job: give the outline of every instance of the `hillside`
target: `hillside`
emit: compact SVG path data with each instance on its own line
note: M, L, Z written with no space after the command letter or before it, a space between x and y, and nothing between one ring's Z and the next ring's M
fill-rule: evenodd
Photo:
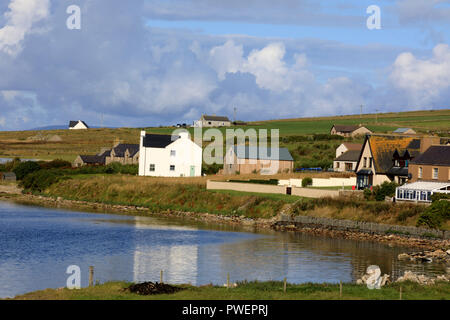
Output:
M296 161L296 166L313 166L321 163L325 164L330 162L334 156L334 150L341 140L329 140L311 139L305 142L305 135L322 134L327 134L333 124L362 124L377 133L388 133L399 127L411 127L419 133L434 133L444 136L450 136L450 109L440 110L418 111L394 113L357 115L311 118L285 119L255 122L249 122L243 129L253 128L258 129L280 129L280 137L285 137L281 144L289 148ZM8 131L0 132L0 158L20 157L25 158L52 159L58 158L73 161L78 154L96 154L104 147L111 147L116 140L125 143L138 143L141 128L95 129L86 130L52 130L30 131ZM165 134L170 134L174 127L163 127L155 128L145 128L146 132ZM297 139L291 136L303 136Z

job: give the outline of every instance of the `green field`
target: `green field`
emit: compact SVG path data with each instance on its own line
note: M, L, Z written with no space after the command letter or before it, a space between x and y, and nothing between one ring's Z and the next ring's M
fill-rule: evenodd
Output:
M139 131L145 128L120 128L118 129L61 130L41 131L7 131L0 132L0 158L11 158L15 157L44 159L45 160L58 158L73 161L78 154L98 154L102 148L111 147L117 141L124 143L139 143ZM245 129L279 129L280 137L320 134L328 134L333 124L363 124L376 133L388 133L399 127L411 127L419 133L435 133L441 136L450 136L450 109L439 110L419 111L396 113L388 113L376 115L372 114L346 116L276 120L253 122L249 122L247 126L235 127ZM334 157L334 149L343 141L339 140L316 141L281 143L281 145L289 148L296 162L296 167L322 166L327 167ZM144 129L150 133L169 134L176 128L170 127L153 127ZM58 136L62 141L47 141L54 136ZM361 138L353 142L362 142ZM189 128L190 132L193 133L193 128ZM224 132L225 128L219 129Z
M143 296L123 291L132 283L120 282L111 282L77 290L61 289L50 289L38 291L15 297L19 300L146 300L341 300L400 300L400 287L402 287L402 300L446 300L450 298L450 284L445 282L439 282L434 285L424 286L408 282L391 284L378 290L369 290L366 286L349 283L343 283L341 297L339 284L314 284L310 283L300 284L286 284L286 292L283 291L284 284L280 281L270 281L268 282L255 282L241 283L235 288L226 288L222 286L216 286L210 285L198 287L187 285L182 285L183 290L173 294L164 294Z

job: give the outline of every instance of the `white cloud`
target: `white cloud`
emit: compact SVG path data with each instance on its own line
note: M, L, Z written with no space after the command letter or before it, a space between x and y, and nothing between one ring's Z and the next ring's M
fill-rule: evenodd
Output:
M49 0L11 0L11 1L8 7L9 11L4 14L6 21L6 25L2 28L0 28L0 51L3 51L8 54L14 56L22 50L21 44L27 34L33 31L32 29L34 24L48 17L50 4Z
M306 55L302 54L295 54L294 57L295 62L289 66L285 61L286 50L284 44L280 42L270 43L260 50L255 49L250 52L247 58L243 57L243 49L242 45L235 45L233 40L229 40L223 45L212 48L209 53L209 64L217 73L219 80L224 80L226 73L235 73L239 72L251 74L255 76L256 82L260 88L270 90L276 92L281 92L289 90L299 90L304 82L314 80L314 76L305 69L307 62Z
M235 73L241 70L244 62L243 55L243 49L242 45L235 45L232 40L228 40L224 45L220 46L213 47L210 51L209 56L209 65L217 72L219 80L225 80L225 73Z
M397 88L406 91L409 97L411 103L421 105L419 104L427 105L436 101L448 92L450 88L450 47L446 44L439 44L433 50L433 56L427 60L418 59L412 53L408 52L403 53L398 56L393 65L393 69L390 78L392 85Z

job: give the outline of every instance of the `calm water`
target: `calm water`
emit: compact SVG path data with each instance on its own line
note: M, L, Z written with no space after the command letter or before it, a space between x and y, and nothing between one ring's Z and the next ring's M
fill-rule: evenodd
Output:
M440 265L400 263L395 257L406 250L375 243L333 239L302 234L264 233L251 233L172 220L77 212L16 205L0 201L0 297L9 297L35 290L65 286L67 278L66 270L69 265L77 265L81 268L82 286L88 286L88 266L95 265L95 279L104 282L109 280L148 281L159 281L160 270L164 270L164 280L170 283L189 283L197 285L211 283L224 285L228 271L232 281L245 280L280 280L287 276L289 283L355 281L371 263L379 265L383 273L388 273L395 278L406 269L431 274L439 274L446 271Z

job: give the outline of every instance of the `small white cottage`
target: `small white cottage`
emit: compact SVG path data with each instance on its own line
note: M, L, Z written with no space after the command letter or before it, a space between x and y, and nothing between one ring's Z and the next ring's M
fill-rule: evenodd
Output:
M141 131L140 141L139 176L155 176L174 177L201 176L202 158L202 148L191 140L187 131L179 133L178 135L168 135L148 134L144 131Z
M69 124L69 130L87 129L90 127L84 122L85 121L79 120L77 121L70 121Z

